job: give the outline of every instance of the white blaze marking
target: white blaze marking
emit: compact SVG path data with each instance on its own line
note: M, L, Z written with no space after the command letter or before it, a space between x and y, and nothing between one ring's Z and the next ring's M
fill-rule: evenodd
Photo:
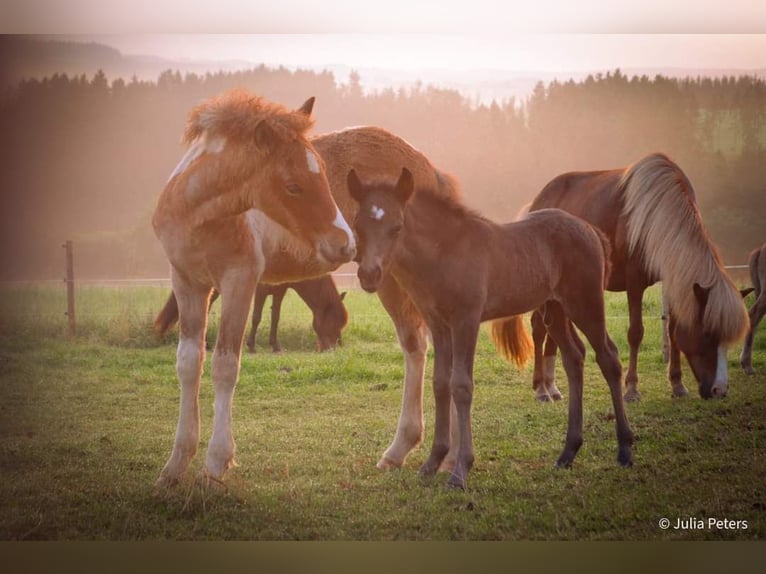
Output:
M320 171L319 163L315 154L311 150L307 148L306 151L307 162L309 171L315 174L319 174L321 170Z
M336 208L336 217L332 224L344 231L347 235L349 242L349 249L356 249L354 235L346 221L337 207Z
M726 348L719 345L718 349L716 374L714 384L714 386L719 385L725 387L728 385L727 363L726 352Z
M384 210L376 205L372 205L371 208L371 213L372 217L376 220L381 220L385 214Z

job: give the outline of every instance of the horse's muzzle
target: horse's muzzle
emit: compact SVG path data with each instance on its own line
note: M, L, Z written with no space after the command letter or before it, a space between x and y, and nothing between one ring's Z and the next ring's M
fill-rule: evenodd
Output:
M360 266L357 273L361 288L369 293L373 293L378 289L382 276L382 269L378 266L368 268Z

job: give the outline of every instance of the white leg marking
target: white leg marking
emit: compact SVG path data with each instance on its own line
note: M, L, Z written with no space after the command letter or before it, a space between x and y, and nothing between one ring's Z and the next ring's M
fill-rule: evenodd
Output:
M214 404L214 417L213 432L208 447L206 459L206 469L209 475L215 478L221 478L226 471L233 463L235 448L232 430L232 409L234 392L239 372L239 359L236 353L214 351L212 375L215 395Z

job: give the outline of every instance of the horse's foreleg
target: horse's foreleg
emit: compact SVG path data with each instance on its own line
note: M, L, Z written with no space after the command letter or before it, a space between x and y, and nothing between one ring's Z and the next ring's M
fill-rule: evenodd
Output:
M628 300L629 316L628 341L630 349L628 369L625 380L625 384L626 388L624 398L627 401L632 402L640 400L641 396L637 386L639 381L637 372L639 348L644 335L644 329L642 319L642 300L645 287L634 281L628 283L627 296Z
M534 345L534 361L533 380L532 384L536 399L541 402L547 402L552 400L547 391L545 379L546 374L543 350L547 333L544 323L542 314L540 310L536 310L532 314L531 318L532 334Z
M384 278L378 291L379 298L395 325L397 336L405 358L405 375L401 411L395 437L376 465L382 469L402 466L408 454L422 442L423 434L423 387L426 356L428 346L426 325L422 317L406 293L390 275Z
M287 288L283 286L283 287L275 291L272 298L271 319L269 343L274 353L278 353L282 350L278 340L278 327L280 319L282 303L286 293Z
M753 307L749 311L750 327L746 336L740 359L741 365L748 375L754 375L755 371L752 366L752 350L755 332L758 325L766 313L766 295L760 293Z
M675 319L672 313L668 312L669 355L667 371L668 380L671 386L672 394L673 397L682 397L688 395L688 391L682 381L682 371L680 351L675 338Z
M215 397L214 406L213 432L208 445L205 468L206 476L215 480L220 480L228 469L234 465L235 445L232 430L232 403L239 372L241 348L251 299L256 285L256 278L252 270L238 270L226 274L221 282L222 309L220 326L212 361L212 379Z
M200 433L199 405L198 401L200 380L202 373L205 354L205 346L204 342L207 319L207 302L210 290L189 285L180 278L177 274L173 272L173 288L178 302L179 316L179 338L176 362L176 369L180 387L180 396L179 417L172 452L160 474L157 484L161 486L170 486L176 483L186 471L197 450Z
M421 475L434 475L440 467L450 449L451 441L451 399L450 382L452 371L452 343L449 329L442 324L432 329L432 335L434 350L433 390L435 402L435 413L434 434L432 447L429 457L420 469Z
M479 313L475 317L467 316L451 326L452 342L452 370L450 384L451 393L457 415L457 424L459 431L459 445L456 463L447 483L448 486L465 489L468 475L474 461L474 455L471 424L471 410L474 385L473 376L473 367L475 352L479 329Z
M257 330L262 318L262 312L268 294L266 288L256 288L253 303L251 330L247 338L247 346L249 351L254 353L256 349L255 344Z

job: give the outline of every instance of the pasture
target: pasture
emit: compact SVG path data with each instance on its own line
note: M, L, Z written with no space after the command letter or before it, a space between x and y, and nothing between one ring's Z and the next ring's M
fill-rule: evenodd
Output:
M381 472L374 465L393 436L400 405L403 363L392 325L375 297L353 289L344 300L351 316L342 347L330 353L315 354L310 312L291 291L284 302L280 332L283 354L268 352L268 312L259 331L256 356L245 353L233 407L238 466L230 471L224 485L205 485L192 475L171 492L156 492L154 483L171 449L178 412L178 385L175 372L175 334L162 343L154 339L150 323L168 295L167 287L77 287L78 335L67 339L64 286L2 287L0 315L0 540L568 540L763 539L766 535L766 332L757 333L752 361L759 374L748 378L738 366L740 345L729 351L730 391L725 401L702 401L684 361L684 378L691 395L671 400L661 355L659 289L651 288L644 299L646 332L639 364L643 401L626 405L636 438L633 469L618 467L609 392L588 348L584 401L584 444L571 471L553 469L566 429L566 401L549 404L536 403L531 387L531 365L519 372L495 352L484 326L477 349L473 414L476 461L465 492L445 490L443 473L428 481L416 473L429 452L434 411L430 390L425 391L426 439L401 470ZM608 326L625 366L627 313L624 292L607 295ZM201 392L202 444L192 469L198 473L213 421L209 352ZM745 529L708 527L708 518L748 522ZM704 527L675 529L675 520L704 520ZM568 394L559 362L556 373L563 393ZM210 323L214 331L219 317L216 305ZM668 530L658 526L662 517L672 521Z

